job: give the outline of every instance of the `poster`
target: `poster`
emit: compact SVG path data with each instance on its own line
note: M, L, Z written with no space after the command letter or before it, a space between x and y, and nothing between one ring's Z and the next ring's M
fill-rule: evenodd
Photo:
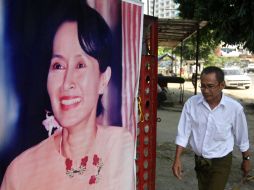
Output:
M114 0L102 1L98 0L76 1L67 0L63 1L54 1L10 0L1 2L0 36L1 40L0 52L1 82L0 137L1 182L4 174L8 176L4 178L1 188L7 189L18 184L23 189L33 189L68 188L79 189L84 186L88 189L135 189L135 146L136 130L137 98L141 50L143 9L139 2ZM44 128L41 122L50 117L55 116L52 134ZM103 60L107 63L104 69L99 66ZM102 111L98 112L98 101L102 106ZM6 167L11 163L10 168L6 174Z

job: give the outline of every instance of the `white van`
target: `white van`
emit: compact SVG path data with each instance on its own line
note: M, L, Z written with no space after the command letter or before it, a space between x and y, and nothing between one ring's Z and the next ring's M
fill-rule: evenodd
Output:
M249 65L248 63L247 69L247 73L248 73L252 72L253 74L254 70L254 63L250 63Z
M243 73L239 68L222 68L223 71L225 75L225 81L226 87L244 87L245 89L249 89L251 85L251 78Z

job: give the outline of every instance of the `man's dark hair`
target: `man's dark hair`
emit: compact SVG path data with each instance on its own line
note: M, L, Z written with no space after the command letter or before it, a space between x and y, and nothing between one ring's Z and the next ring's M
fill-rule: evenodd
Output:
M214 66L210 66L205 68L204 68L201 73L201 78L202 76L202 75L207 74L215 73L216 74L216 78L219 83L223 82L224 80L224 73L222 69L218 67Z

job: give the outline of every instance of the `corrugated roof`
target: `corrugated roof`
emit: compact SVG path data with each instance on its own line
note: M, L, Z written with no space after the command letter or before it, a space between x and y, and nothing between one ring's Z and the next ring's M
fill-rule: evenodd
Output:
M203 28L207 23L207 21L186 20L180 19L165 19L159 18L158 21L158 45L160 46L164 46L172 48L174 48L183 41L184 41L194 34L195 34L199 26L199 29Z

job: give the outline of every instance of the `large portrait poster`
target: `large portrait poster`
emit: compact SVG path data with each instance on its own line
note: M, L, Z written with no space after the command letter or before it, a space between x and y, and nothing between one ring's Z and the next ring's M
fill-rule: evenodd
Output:
M132 0L62 0L58 1L46 0L2 0L0 4L0 98L0 178L1 190L16 189L106 189L115 189L128 190L135 189L135 158L137 114L137 99L139 75L140 71L142 29L143 23L143 8L140 2Z

